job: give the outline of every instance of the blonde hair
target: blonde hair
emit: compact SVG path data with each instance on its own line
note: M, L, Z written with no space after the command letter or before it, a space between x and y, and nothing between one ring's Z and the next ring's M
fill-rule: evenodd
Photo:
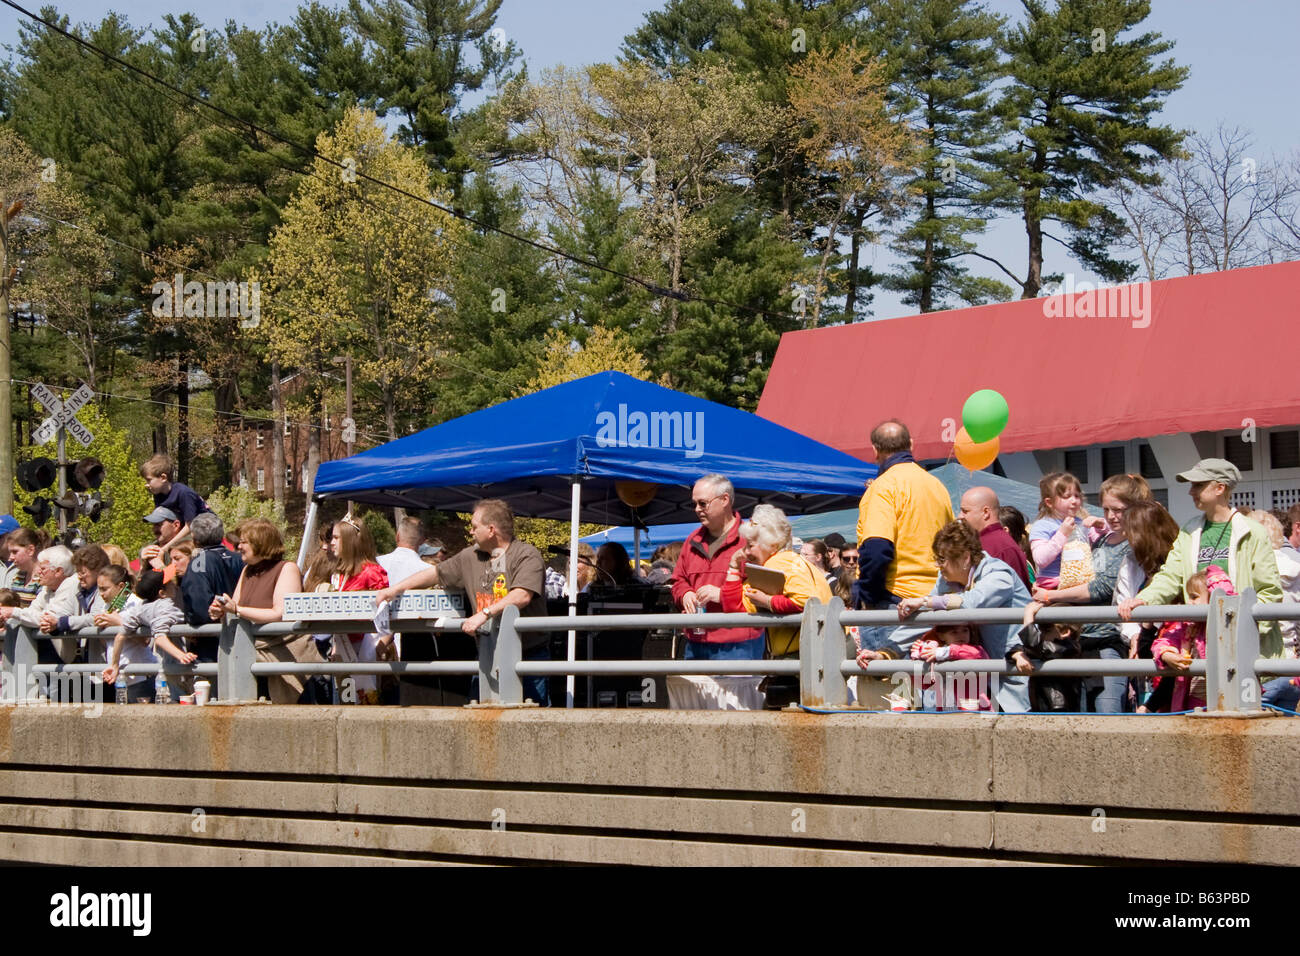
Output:
M335 523L334 530L338 533L339 541L336 558L335 572L343 575L345 580L358 574L365 565L376 562L376 548L370 531L364 523L348 516Z
M1256 510L1248 513L1247 517L1261 524L1267 532L1271 547L1275 550L1280 549L1283 545L1284 538L1282 525L1275 515L1268 511Z
M1076 490L1082 500L1083 494L1081 485L1076 477L1067 472L1051 472L1039 481L1040 495L1040 506L1037 518L1054 517L1054 512L1050 503L1052 499L1062 496L1072 490Z
M792 531L790 523L782 510L768 504L760 504L755 506L748 522L740 528L740 535L750 542L757 542L777 550L789 549L792 539Z

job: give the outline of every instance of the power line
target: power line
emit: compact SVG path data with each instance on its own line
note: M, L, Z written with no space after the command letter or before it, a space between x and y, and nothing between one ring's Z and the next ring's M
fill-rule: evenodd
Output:
M222 115L242 127L267 137L344 171L471 224L482 230L496 233L587 268L599 271L644 288L654 295L683 302L713 305L757 315L794 319L794 315L698 296L684 291L668 289L648 280L593 262L530 238L483 222L469 215L420 196L318 153L314 148L307 147L249 120L245 120L197 95L176 87L141 67L132 64L43 18L27 10L13 0L0 0L12 9L94 53L157 85L180 95L198 105ZM254 147L266 153L265 148L255 143Z
M238 412L221 412L201 406L187 405L187 413L197 413L210 416L214 418L237 419L243 422L263 423L277 425L289 425L313 430L328 431L333 430L321 424L291 419L286 416L281 419ZM120 401L155 405L179 411L180 407L179 402L169 402L120 394L96 389L93 393L99 397L109 398ZM358 434L377 444L381 444L391 440L386 436L359 430ZM11 377L12 384L31 386L43 383Z

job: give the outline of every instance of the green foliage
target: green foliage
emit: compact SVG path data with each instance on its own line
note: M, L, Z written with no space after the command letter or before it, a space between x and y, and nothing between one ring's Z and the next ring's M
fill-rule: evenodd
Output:
M382 511L366 510L360 514L362 522L369 530L375 543L377 555L392 552L396 546L395 531L391 521Z
M918 131L922 146L910 187L920 199L909 210L892 246L906 261L885 283L904 294L903 301L925 311L1009 298L1012 290L1002 283L971 275L962 258L977 248L971 238L983 232L993 201L1009 191L1002 170L988 156L1006 130L992 103L992 87L1002 73L997 47L1004 20L972 0L872 0L870 40L890 73L895 103Z
M283 510L271 499L260 498L251 488L234 486L214 489L206 498L208 505L221 519L227 531L232 530L241 522L251 518L266 518L278 526L284 534L286 558L295 559L301 540L301 531L287 526Z
M71 437L67 438L67 454L69 461L84 457L97 457L105 465L105 480L99 491L106 503L111 503L97 523L82 515L72 518L68 524L81 528L89 542L118 544L129 557L136 556L140 548L154 540L150 527L142 520L154 507L153 500L139 474L139 460L134 457L127 432L114 426L93 401L81 409L76 417L96 436L90 446L85 449ZM21 510L39 495L48 498L57 497L57 487L33 494L24 491L14 483L15 514L25 526L34 527L31 516ZM30 446L24 450L21 461L43 456L57 460L57 441L52 440L43 446ZM56 527L57 509L52 509L52 517L46 528L52 532Z
M1145 185L1155 182L1154 165L1177 155L1183 135L1180 131L1152 123L1165 98L1181 87L1189 72L1171 59L1156 60L1174 46L1153 31L1137 32L1150 12L1149 0L1058 0L1050 10L1045 0L1023 0L1027 19L1006 33L1003 46L1010 78L998 106L1012 128L1010 139L994 156L1014 187L1006 203L1022 211L1029 240L1030 259L1022 296L1035 297L1043 281L1043 224L1056 222L1066 233L1065 244L1078 259L1107 281L1126 281L1136 266L1115 258L1109 249L1123 236L1123 220L1099 199L1102 192L1129 183Z

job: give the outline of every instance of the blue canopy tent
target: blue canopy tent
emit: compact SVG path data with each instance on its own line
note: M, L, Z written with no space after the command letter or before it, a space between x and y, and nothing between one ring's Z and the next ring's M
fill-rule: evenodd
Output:
M636 510L645 523L690 519L690 488L701 474L724 473L734 484L740 509L766 501L797 515L855 505L876 467L754 415L611 371L599 373L478 411L346 458L320 464L314 486L315 500L343 499L382 506L467 511L481 498L503 498L522 516L574 518L571 488L581 484L578 519L609 524L625 524L635 516L618 495L618 481L640 481L658 485L654 497Z
M725 474L735 486L738 509L766 501L794 514L843 508L855 503L877 467L754 415L609 370L511 400L319 467L304 542L311 537L317 501L334 499L405 508L468 511L481 498L502 498L520 515L571 520L570 580L576 579L578 521L612 524L663 522L691 516L691 487L698 477L711 473ZM634 510L622 498L636 499L652 494ZM627 487L628 481L650 483L655 488ZM576 595L571 597L570 614L576 613Z

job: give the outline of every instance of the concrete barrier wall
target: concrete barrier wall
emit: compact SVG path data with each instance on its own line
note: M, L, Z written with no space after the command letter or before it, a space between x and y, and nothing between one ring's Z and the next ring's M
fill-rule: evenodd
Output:
M974 715L867 715L338 707L106 707L98 718L53 706L0 707L0 860L83 865L466 863L763 864L989 864L1236 862L1300 865L1300 721L1281 719L991 717Z

